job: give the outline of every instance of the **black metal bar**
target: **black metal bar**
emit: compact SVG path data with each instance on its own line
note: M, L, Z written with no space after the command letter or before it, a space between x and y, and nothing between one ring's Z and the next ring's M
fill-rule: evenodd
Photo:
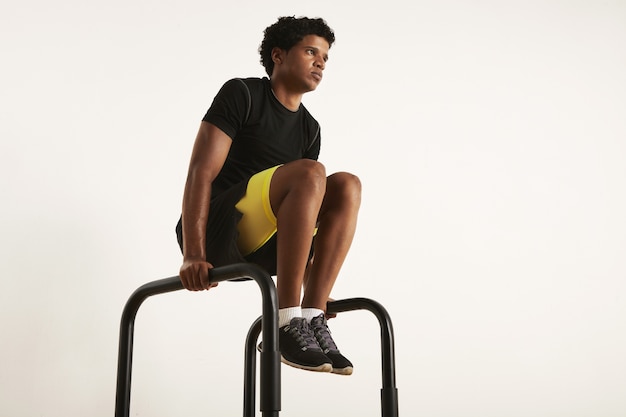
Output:
M257 318L250 328L246 340L245 351L244 374L244 417L255 417L256 373L256 355L258 339L262 329L262 316ZM272 387L273 392L280 394L280 382L277 387L274 381L267 377L276 374L276 370L263 372L261 368L261 397L263 394L263 387ZM278 417L278 410L261 408L263 417ZM278 352L278 356L274 356L276 361L270 366L280 366L280 353ZM262 351L261 358L265 354ZM266 395L272 395L271 392ZM277 374L280 375L280 370Z
M218 282L246 278L253 279L259 285L262 295L262 320L264 347L261 359L261 376L264 382L261 388L261 410L276 416L280 410L280 354L278 350L278 304L274 282L269 274L261 268L252 263L240 263L212 269L210 273L210 282ZM120 327L115 415L115 417L128 417L130 410L130 402L134 324L138 309L146 298L155 295L180 290L183 286L178 276L176 276L147 283L138 288L129 298L123 310Z
M262 325L262 317L258 317L250 328L246 340L245 354L244 371L244 417L255 417L255 403L256 381L256 346Z
M381 396L381 417L398 417L398 395L395 376L395 354L393 328L390 316L384 307L379 303L373 300L365 298L352 298L343 300L338 300L327 303L327 313L336 313L364 309L373 313L377 318L380 324L381 344L382 383ZM244 390L244 417L253 417L255 406L255 365L256 345L259 334L260 317L252 324L246 340ZM263 350L265 350L265 342L263 342Z
M327 303L327 313L338 313L348 311L364 309L373 313L377 318L380 324L381 346L382 383L381 396L381 413L382 417L398 417L398 394L396 385L395 370L395 350L393 328L391 319L385 308L379 303L373 300L366 298L350 298L352 299L336 300Z
M138 310L145 299L153 295L179 290L183 288L182 281L176 276L147 283L138 288L129 298L123 310L120 328L118 359L117 382L116 400L115 417L128 417L130 405L130 392L132 372L132 360L134 328L135 318Z

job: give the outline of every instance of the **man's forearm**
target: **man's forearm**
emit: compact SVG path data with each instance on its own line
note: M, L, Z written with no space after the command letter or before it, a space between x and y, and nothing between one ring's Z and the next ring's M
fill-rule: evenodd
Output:
M193 259L206 261L206 233L211 193L211 182L202 177L202 170L192 169L189 174L185 189L183 200L182 221L183 243L183 252L185 261Z

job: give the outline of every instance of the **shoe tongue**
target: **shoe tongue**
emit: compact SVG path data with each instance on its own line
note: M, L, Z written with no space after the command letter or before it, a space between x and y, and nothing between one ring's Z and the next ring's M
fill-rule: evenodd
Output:
M321 314L318 316L313 318L310 323L311 327L315 329L326 326L326 320L325 315Z
M290 327L295 330L296 328L299 335L303 338L302 341L303 345L305 345L310 349L319 349L319 346L314 334L308 321L308 320L302 317L296 317L291 319L290 323Z
M336 345L330 334L326 319L324 315L320 313L320 316L314 318L311 323L311 326L316 335L319 344L323 350L329 349L330 350L337 350Z
M295 317L291 319L290 323L290 327L295 327L300 328L309 327L309 323L308 322L305 318L301 317Z

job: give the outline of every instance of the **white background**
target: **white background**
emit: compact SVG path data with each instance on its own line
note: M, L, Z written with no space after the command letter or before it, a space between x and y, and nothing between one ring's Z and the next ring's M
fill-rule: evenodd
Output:
M292 1L25 1L4 1L0 7L0 180L1 184L0 415L8 417L113 416L119 317L129 293L145 282L177 274L181 259L174 235L191 148L199 122L221 84L232 76L264 76L257 53L263 29L282 15L323 16L338 34L321 87L305 97L305 104L323 126L322 159L329 171L346 170L359 174L365 189L357 238L334 292L336 298L359 296L374 298L386 306L395 325L400 412L402 416L527 417L626 416L626 76L626 4L621 1L388 1L383 4L321 0L307 5ZM243 343L249 324L260 312L260 296L254 283L224 283L207 294L179 292L147 300L137 318L132 416L241 415ZM355 364L354 376L321 375L283 368L283 416L379 416L380 373L378 323L368 312L351 312L331 322L336 341Z

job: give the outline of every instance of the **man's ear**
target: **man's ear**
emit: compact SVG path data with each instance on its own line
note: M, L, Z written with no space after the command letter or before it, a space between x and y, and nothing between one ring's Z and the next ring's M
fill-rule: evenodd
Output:
M283 61L285 52L282 48L274 47L271 52L271 56L272 60L275 64L281 64Z

